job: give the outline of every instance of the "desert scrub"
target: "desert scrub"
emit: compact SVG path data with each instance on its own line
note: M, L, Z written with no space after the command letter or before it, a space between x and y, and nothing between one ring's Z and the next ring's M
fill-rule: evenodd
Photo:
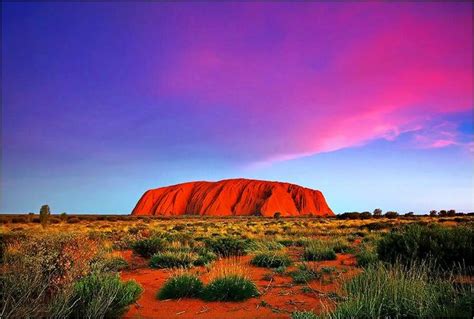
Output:
M421 260L434 259L441 266L446 269L458 264L463 264L469 267L474 266L474 234L474 228L465 227L459 226L455 228L451 228L435 225L425 226L414 224L406 226L400 230L388 234L378 242L377 252L381 260L393 263L399 261L405 264L409 264L414 260Z
M224 257L233 256L241 256L246 254L247 248L251 245L251 241L249 240L236 237L232 237L227 237L208 238L204 240L206 247L207 247L217 254Z
M294 283L299 284L305 284L311 281L316 279L320 279L322 275L320 271L317 269L315 265L312 265L308 263L300 263L302 264L298 264L297 270L290 272L290 276L292 277Z
M128 306L136 302L140 296L143 290L139 284L133 281L122 282L118 275L104 274L91 274L78 281L74 286L74 294L71 301L73 305L72 317L79 318L118 318L127 310Z
M465 308L466 295L470 294L472 299L472 292L455 288L451 278L440 279L444 276L432 276L437 271L425 263L413 263L408 266L399 264L389 265L378 263L367 268L365 272L352 279L343 286L347 299L336 307L335 311L326 315L330 318L375 318L390 317L394 318L405 317L417 318L436 317L450 317L454 314L459 315L464 310L464 315L468 316L469 308Z
M355 255L356 260L359 267L366 267L378 261L378 256L376 250L376 248L371 245L360 245L358 252Z
M258 296L258 291L256 285L250 280L243 276L234 274L236 275L227 275L222 277L218 277L213 280L205 287L202 295L204 300L211 301L240 301L248 299L252 297Z
M164 286L159 290L157 294L157 298L161 300L170 299L188 298L200 296L204 287L202 282L196 275L188 273L177 273L165 282Z
M306 245L304 249L303 255L303 259L307 261L314 261L331 260L335 260L337 256L333 248L327 243L317 240L312 240L314 241L309 241Z
M202 248L196 249L195 251L198 255L196 260L194 261L194 265L197 266L203 266L207 265L211 263L217 259L217 255L212 251L204 247Z
M143 257L150 257L155 254L164 249L166 245L166 241L164 239L157 237L154 237L150 238L138 240L132 244L132 248L133 252Z
M129 266L128 262L122 257L120 256L111 256L105 258L102 266L104 271L109 272L117 272L128 268Z
M313 312L309 311L296 311L291 314L291 319L316 319L318 318Z
M260 295L256 286L247 276L248 270L245 268L234 262L228 262L230 263L220 265L216 268L212 269L209 283L204 288L202 295L202 299L209 301L241 301Z
M265 251L257 252L251 261L251 264L259 267L276 268L281 267L285 267L289 266L292 262L290 258L287 253L283 252L273 251Z
M151 257L149 265L153 268L165 268L184 267L188 267L192 266L194 262L198 261L198 255L192 252L174 251L167 251L161 252L156 254Z

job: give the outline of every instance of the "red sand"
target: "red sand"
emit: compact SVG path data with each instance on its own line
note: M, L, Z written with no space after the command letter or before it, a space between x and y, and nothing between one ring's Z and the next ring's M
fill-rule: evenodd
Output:
M354 268L354 256L340 254L335 261L316 262L317 266L333 266L339 270L346 269L346 273L340 273L341 278L329 283L323 280L315 280L309 284L313 291L302 292L303 285L293 284L290 275L275 275L271 281L262 279L265 274L272 273L269 269L254 267L249 264L250 256L239 258L238 262L249 270L248 275L257 285L262 295L243 302L207 302L197 299L166 300L162 301L156 299L155 295L172 273L171 270L162 269L158 270L143 268L122 272L121 276L123 280L133 279L140 283L144 289L144 293L135 306L133 305L123 318L231 318L235 319L252 318L288 318L292 311L312 310L318 314L327 307L332 308L332 302L324 293L337 292L339 282L352 276L359 271ZM204 282L208 282L208 273L204 267L198 267L201 278ZM123 255L136 266L142 263L138 258L132 259L130 252ZM222 260L211 266L215 267L227 261Z
M334 215L332 211L328 206L322 192L287 183L240 179L231 179L217 182L192 182L149 190L141 197L131 215L160 215L164 216L179 215L241 216L260 214L267 217L273 217L276 212L280 212L281 216L301 216L305 215L322 216L330 216Z

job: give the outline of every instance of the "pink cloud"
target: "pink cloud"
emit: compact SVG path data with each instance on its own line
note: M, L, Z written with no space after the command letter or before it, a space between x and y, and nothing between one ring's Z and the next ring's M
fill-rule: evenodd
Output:
M443 4L417 4L362 3L346 8L315 3L290 10L275 10L280 6L247 6L237 16L248 19L248 24L240 29L233 28L231 22L216 29L207 26L202 30L198 27L183 36L189 43L186 49L173 58L173 64L158 77L159 92L195 101L196 112L222 108L240 119L223 118L210 129L210 138L222 149L237 153L247 152L254 155L255 162L272 162L362 145L377 139L395 140L400 134L429 128L432 118L455 112L463 112L473 108L472 37L472 13L467 14L461 9L443 14ZM412 143L418 147L443 147L457 144L455 136L447 133L434 136L421 135ZM268 22L269 10L273 18ZM204 40L200 32L205 32Z

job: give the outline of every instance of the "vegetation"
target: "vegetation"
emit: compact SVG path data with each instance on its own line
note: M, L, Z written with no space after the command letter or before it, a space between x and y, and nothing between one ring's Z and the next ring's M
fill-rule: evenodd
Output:
M152 257L150 260L150 267L155 268L164 268L189 267L198 260L198 256L194 252L174 251L164 251L166 252L161 252L154 255Z
M133 243L132 248L135 253L143 257L150 257L155 254L164 249L165 245L165 243L164 239L156 237L152 237L154 238L148 238L139 240Z
M400 230L388 234L379 242L377 252L381 260L393 263L399 261L405 264L409 264L414 260L421 261L429 259L433 259L443 267L448 268L461 264L461 265L474 266L474 247L472 244L474 241L474 228L461 226L454 228L449 228L441 226L433 225L429 227L417 224L413 224L405 227Z
M190 273L179 273L174 275L169 279L168 279L164 285L157 294L157 298L161 300L168 299L191 298L200 296L204 287L202 282L197 276Z
M43 205L40 210L39 217L40 215L40 222L43 227L47 227L48 223L49 223L49 219L51 215L50 209L48 205Z
M319 240L314 240L309 242L308 242L304 250L303 258L307 261L313 261L332 260L336 259L336 253L332 246Z
M397 318L406 317L415 318L465 316L470 317L470 307L465 308L466 305L472 304L472 293L464 288L456 288L451 278L444 279L443 276L432 277L434 269L428 264L424 263L405 266L401 264L387 265L377 263L358 276L348 282L344 286L344 290L347 295L347 300L339 304L334 312L327 314L328 318L381 318L386 317Z
M218 277L213 280L204 288L203 295L203 299L209 301L240 301L245 300L258 295L259 294L256 285L251 281L244 276L233 274L222 276L223 277Z
M281 267L285 267L289 266L292 262L290 258L286 253L277 251L263 251L258 253L251 259L251 264L259 267L276 268Z

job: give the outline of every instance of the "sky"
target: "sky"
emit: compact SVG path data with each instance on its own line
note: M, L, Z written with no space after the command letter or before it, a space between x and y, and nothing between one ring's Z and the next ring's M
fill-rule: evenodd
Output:
M36 2L2 2L1 190L0 213L37 212L42 204L49 204L53 213L130 213L143 192L148 189L195 180L216 180L239 177L290 182L322 191L332 209L337 213L380 209L423 214L432 209L453 209L466 212L474 211L473 4L468 2L266 2Z

